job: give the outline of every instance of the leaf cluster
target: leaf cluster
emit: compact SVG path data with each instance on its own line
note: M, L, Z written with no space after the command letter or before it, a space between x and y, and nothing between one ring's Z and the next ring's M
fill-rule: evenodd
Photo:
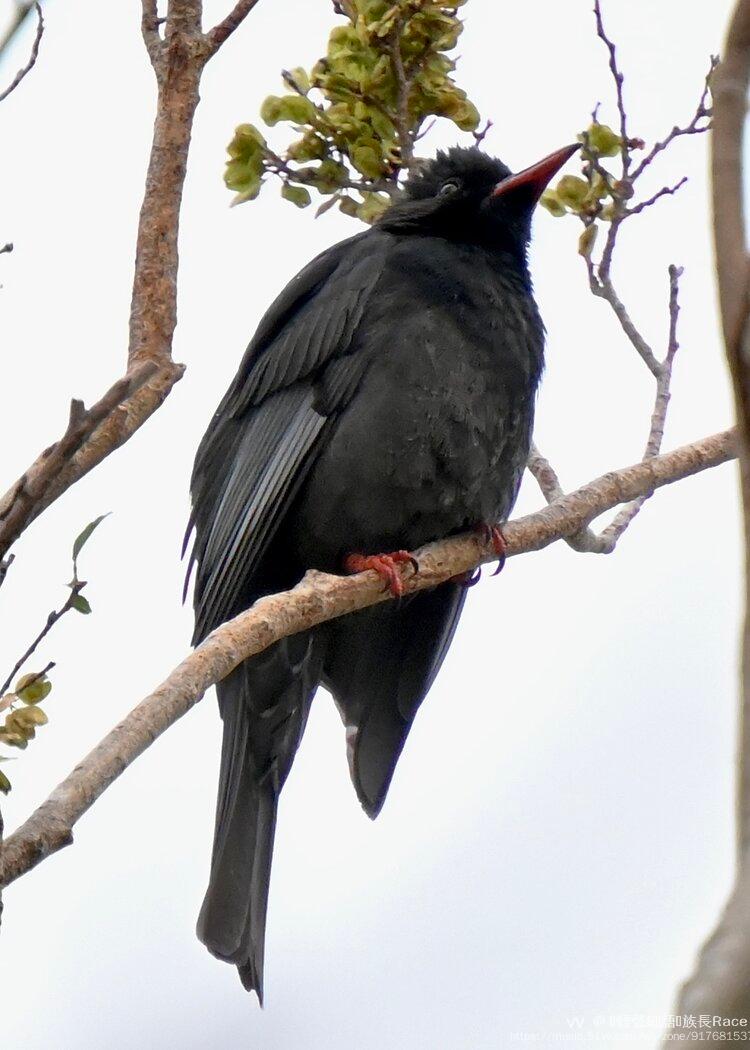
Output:
M225 184L236 193L233 204L255 199L268 175L280 177L282 196L300 208L312 203L311 189L326 198L318 213L337 204L342 212L372 223L396 195L400 178L412 164L415 143L425 122L432 117L446 117L463 131L475 131L479 122L478 110L452 78L456 62L449 57L463 28L456 12L464 0L341 0L334 7L346 20L330 32L326 53L309 71L299 67L282 73L288 93L266 97L259 115L268 127L289 123L296 137L279 153L271 149L263 133L253 124L240 124L229 145Z
M42 671L24 674L17 680L11 691L0 697L0 712L8 711L0 728L0 743L23 750L27 747L29 741L35 738L37 728L47 724L48 716L39 705L51 692L52 686L47 673L55 664L50 662ZM70 611L74 610L85 615L91 613L91 605L81 592L87 582L80 579L78 572L78 560L82 550L94 531L107 515L101 515L87 525L75 539L72 548L73 577L68 585L71 593L61 608L50 613L43 628L16 664L2 689L7 689L13 674L25 664L55 624ZM11 784L7 776L0 770L0 792L7 794L11 789ZM0 761L7 761L5 757L0 757Z
M622 156L623 140L611 127L594 119L590 126L577 137L581 144L582 176L567 174L561 177L554 187L546 190L539 201L556 218L572 213L582 219L585 225L579 241L579 253L585 256L589 256L593 248L598 230L596 220L611 222L623 211L628 194L627 189L601 161L605 159ZM638 143L628 142L624 147L632 148Z

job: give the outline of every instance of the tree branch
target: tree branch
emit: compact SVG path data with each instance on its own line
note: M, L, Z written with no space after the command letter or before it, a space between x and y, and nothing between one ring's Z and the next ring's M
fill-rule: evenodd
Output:
M36 10L38 20L36 33L34 39L30 56L25 66L20 69L9 86L4 91L0 92L0 101L2 101L10 95L17 87L34 66L38 56L40 43L44 30L44 22L40 4L37 2L31 6Z
M84 416L72 422L58 443L41 455L0 501L0 560L25 528L58 497L127 440L154 414L185 370L171 358L172 341L177 321L176 306L179 219L193 120L199 97L199 85L204 65L226 37L245 18L257 0L244 0L221 25L225 28L208 42L201 30L201 0L169 0L164 41L159 40L155 0L142 0L142 28L158 83L157 109L145 189L139 220L131 306L127 374ZM144 379L143 365L149 365L152 371Z
M738 0L730 23L723 57L713 76L712 192L715 254L721 316L727 360L733 384L737 418L737 450L739 455L745 535L745 620L742 646L737 793L737 876L732 893L715 930L701 950L693 974L680 990L675 1010L724 1018L750 1018L750 333L748 323L748 263L744 209L743 141L750 73L750 0ZM668 1034L663 1046L673 1046Z
M261 599L245 612L217 629L114 729L90 753L15 833L7 838L0 851L0 886L6 886L71 841L73 826L105 790L164 731L198 702L211 685L226 676L243 660L285 637L330 619L387 600L380 580L373 571L345 578L310 571L293 590ZM621 503L733 458L735 436L728 430L623 470L610 472L538 512L506 525L503 529L509 555L538 550L587 526L596 516ZM494 551L472 532L432 544L417 552L420 568L418 574L406 573L403 586L406 593L431 587L497 557Z
M212 55L241 24L256 5L259 0L238 0L233 9L225 18L205 35Z
M81 460L101 439L110 449L130 437L128 414L129 406L147 385L154 384L158 366L151 362L146 362L115 383L100 400L86 411L81 401L75 400L71 403L69 424L62 438L40 455L0 500L0 558L4 557L8 549L33 519L47 507L67 486L68 476L85 473Z

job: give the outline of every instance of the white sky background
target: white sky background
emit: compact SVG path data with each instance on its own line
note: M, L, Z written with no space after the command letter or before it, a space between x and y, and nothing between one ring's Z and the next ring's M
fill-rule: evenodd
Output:
M361 812L348 778L342 725L327 696L320 694L282 802L271 892L264 1011L242 990L234 970L210 957L193 935L209 862L220 738L213 695L149 750L78 825L75 844L8 889L0 943L1 1042L7 1050L71 1050L232 1047L241 1050L481 1050L509 1045L511 1032L565 1033L571 1016L665 1014L731 883L739 554L734 471L726 466L659 493L610 558L577 555L563 545L517 560L473 591L448 660L413 729L382 816L372 825ZM191 614L180 606L180 551L193 451L268 301L313 254L356 229L352 219L298 212L269 185L258 202L230 211L221 178L225 146L236 123L255 119L263 96L280 90L279 69L315 60L333 23L328 0L265 0L205 73L183 209L176 358L189 368L163 408L132 441L57 503L17 544L15 564L0 595L2 677L65 591L72 538L97 514L112 510L81 558L94 615L66 618L41 650L39 663L57 659L47 727L8 770L15 788L2 807L8 829L19 823L100 737L166 674L188 649ZM1 109L0 242L14 240L16 251L0 258L3 477L8 484L64 428L70 396L94 400L123 371L134 242L154 105L153 80L139 36L140 5L49 1L39 65ZM540 306L549 331L547 372L538 408L537 439L570 487L640 457L654 397L650 377L603 304L591 298L576 251L577 225L544 214L536 219L532 262ZM598 98L612 118L611 84L588 3L470 1L458 80L494 124L486 145L517 169L574 138ZM654 171L651 189L689 173L689 186L625 229L616 278L636 320L661 349L666 340L667 263L684 264L680 349L665 444L675 446L727 426L732 414L718 339L708 229L705 138L679 144ZM632 132L649 139L691 116L711 51L718 51L731 4L608 0L604 11L625 68ZM9 81L31 45L28 32L3 65L1 81ZM539 507L542 497L528 478L517 510ZM460 137L445 125L430 137L429 150ZM205 21L214 22L230 2L211 0Z

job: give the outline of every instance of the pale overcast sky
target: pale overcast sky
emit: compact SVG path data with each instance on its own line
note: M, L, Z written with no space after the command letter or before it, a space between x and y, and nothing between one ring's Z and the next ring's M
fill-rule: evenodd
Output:
M78 824L75 844L7 890L0 942L3 1050L204 1050L497 1050L522 1032L551 1047L579 1016L593 1033L606 1015L665 1015L730 886L739 582L738 519L734 468L726 466L659 493L611 557L581 556L562 545L517 559L473 591L449 657L415 725L382 816L374 825L362 814L348 779L342 724L321 692L281 805L271 892L264 1011L242 990L234 969L211 958L193 934L209 863L221 729L213 694L150 749ZM160 680L188 649L192 616L180 606L180 552L193 450L267 303L310 256L356 229L352 219L297 212L270 186L258 202L231 210L221 179L225 146L236 123L255 119L262 97L279 89L279 69L314 61L333 22L329 0L264 0L205 73L183 209L177 358L189 368L167 403L134 440L62 499L17 543L17 560L0 596L3 677L52 606L65 598L71 540L93 516L112 510L81 559L94 615L66 619L39 655L57 661L47 727L9 769L15 789L1 804L8 829L20 822L108 729ZM15 241L15 253L0 257L3 392L0 422L4 485L62 431L70 396L94 400L123 369L135 229L153 115L154 85L139 35L140 4L47 0L47 27L37 68L1 107L0 242ZM538 408L537 439L570 487L640 457L652 404L651 379L601 303L591 299L575 249L576 223L538 215L532 261L540 306L549 331L547 372ZM494 125L485 145L517 169L574 138L598 99L613 114L606 56L594 33L590 2L470 0L458 79ZM666 339L667 264L684 264L681 341L665 444L672 447L729 425L731 408L717 331L707 212L706 139L683 141L654 172L652 188L688 173L690 184L625 232L615 274L635 319L660 348ZM620 46L633 133L649 139L691 116L711 52L718 51L731 4L604 0L605 16ZM4 85L31 45L27 32L1 68ZM424 145L431 150L460 138L451 126L439 126ZM517 510L540 506L539 492L528 478ZM206 21L216 21L230 0L210 0ZM625 1044L656 1046L655 1027Z

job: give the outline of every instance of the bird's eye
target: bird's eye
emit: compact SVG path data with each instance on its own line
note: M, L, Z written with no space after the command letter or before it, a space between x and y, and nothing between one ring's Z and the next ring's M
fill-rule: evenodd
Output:
M453 180L449 180L442 185L439 191L439 196L448 196L456 193L459 189L459 185L457 181Z

